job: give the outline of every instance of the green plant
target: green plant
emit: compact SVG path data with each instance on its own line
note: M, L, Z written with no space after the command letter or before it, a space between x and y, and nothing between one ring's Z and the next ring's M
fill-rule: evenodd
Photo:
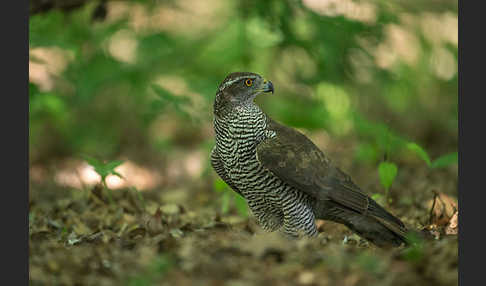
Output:
M398 170L397 166L393 163L392 162L384 161L385 162L381 162L378 168L379 175L381 184L385 189L385 202L388 202L389 194L389 190L396 177Z
M221 212L225 215L229 210L232 201L239 215L243 217L248 217L248 208L245 199L238 194L232 190L230 188L222 179L218 178L213 181L213 189L217 192L222 193L221 198Z
M453 164L457 164L458 160L458 153L454 152L440 156L440 157L433 161L432 162L428 154L422 147L415 143L411 142L407 144L406 145L407 149L408 149L416 153L419 157L425 161L428 167L433 168L440 168L448 166Z
M432 162L426 150L416 143L414 142L410 142L399 136L392 133L387 126L381 128L370 124L365 129L372 130L378 130L372 132L374 135L377 141L381 141L381 145L385 152L385 160L379 164L378 169L379 177L381 185L385 188L385 196L378 194L371 195L373 199L383 203L388 203L389 197L389 191L398 173L398 168L396 164L388 161L391 150L397 151L404 148L414 153L425 162L428 167L433 169L445 167L458 162L458 153L456 152L451 153L441 156ZM362 147L357 154L362 158L367 158ZM372 153L373 150L371 145L365 145L369 149L365 152Z
M388 157L390 152L391 140L397 136L392 137L393 135L391 134L388 126L385 126L384 134L380 134L383 139L384 136L384 140L385 157L384 161L379 164L378 169L379 176L380 182L385 189L385 199L384 197L385 204L388 204L389 198L389 190L391 186L394 181L398 171L396 164L388 161Z
M125 162L121 160L116 160L105 163L97 159L87 156L83 156L83 158L88 164L92 166L97 174L100 175L103 187L106 191L110 203L114 203L112 196L112 190L107 186L106 179L108 175L114 175L119 177L123 179L122 175L115 171L115 167L116 168Z
M432 168L440 168L448 166L453 164L457 164L458 162L458 152L455 152L447 154L441 156L432 162L430 166Z

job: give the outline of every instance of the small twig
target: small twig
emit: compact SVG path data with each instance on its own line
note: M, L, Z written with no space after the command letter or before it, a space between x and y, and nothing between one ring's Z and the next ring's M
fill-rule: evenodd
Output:
M108 199L111 205L114 205L114 201L112 197L112 194L111 189L109 189L107 185L105 180L103 178L102 183L104 188L107 194Z
M437 192L434 190L431 191L435 194L434 195L433 204L432 205L429 212L429 225L433 224L432 223L432 218L434 207L435 209L436 200L438 196Z

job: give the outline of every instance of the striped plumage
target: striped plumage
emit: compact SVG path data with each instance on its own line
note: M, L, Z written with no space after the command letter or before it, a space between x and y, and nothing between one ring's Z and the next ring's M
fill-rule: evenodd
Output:
M296 236L299 231L311 236L316 234L315 219L312 211L310 198L304 193L298 191L281 180L260 164L256 157L256 146L264 139L273 135L266 130L266 116L254 103L236 107L234 112L225 114L220 118L215 116L214 123L216 138L216 145L212 152L211 159L217 173L246 199L251 210L259 223L264 229L272 231L277 229L284 225L284 232L291 236Z
M397 245L405 241L405 228L402 222L385 210L360 190L349 177L331 163L329 159L309 140L303 135L270 119L252 100L261 92L273 91L273 85L256 74L250 73L232 73L219 86L214 105L214 125L216 144L211 153L211 164L219 176L234 190L247 200L249 207L259 223L265 230L272 231L279 230L289 236L294 237L302 235L313 236L317 234L315 218L327 219L344 224L363 237L380 246Z

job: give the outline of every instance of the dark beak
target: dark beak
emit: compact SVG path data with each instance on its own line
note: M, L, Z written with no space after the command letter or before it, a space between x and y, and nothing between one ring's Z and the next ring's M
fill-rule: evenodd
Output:
M270 81L265 80L263 84L263 92L271 92L273 95L274 91L274 88L272 82Z

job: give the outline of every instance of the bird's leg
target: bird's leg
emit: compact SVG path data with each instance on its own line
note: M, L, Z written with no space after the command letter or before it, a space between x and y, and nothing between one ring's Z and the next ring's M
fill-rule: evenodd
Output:
M248 203L249 206L258 223L264 230L272 232L280 228L283 224L283 214L281 210L270 204L266 202L262 202L257 200L249 200Z
M301 237L302 235L306 236L313 237L317 235L317 228L315 224L315 217L311 207L306 203L297 203L295 204L291 204L284 206L283 210L284 214L284 223L283 232L286 236L294 238Z
M257 219L260 226L265 230L271 232L278 230L283 224L283 215L280 213L276 212L276 210L268 210L265 212L261 212L256 214Z

